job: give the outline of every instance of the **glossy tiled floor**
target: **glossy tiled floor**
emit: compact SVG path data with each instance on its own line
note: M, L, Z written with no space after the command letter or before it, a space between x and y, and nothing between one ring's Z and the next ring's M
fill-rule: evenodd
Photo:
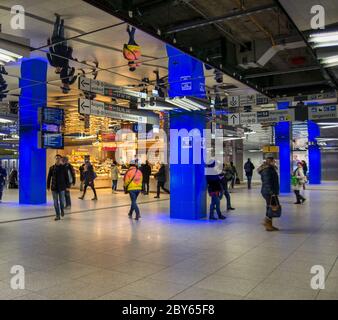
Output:
M283 217L275 223L281 228L281 232L267 233L260 224L263 217L264 205L257 188L250 191L239 190L232 194L234 205L237 209L226 221L190 221L170 220L168 216L169 200L142 204L142 219L137 222L126 217L128 198L124 195L112 195L101 190L99 203L74 201L74 214L68 216L62 221L55 223L51 217L5 223L6 219L16 219L48 215L52 213L47 207L21 207L14 204L14 194L7 194L0 208L1 223L0 228L0 299L216 299L338 299L338 225L337 198L338 184L327 184L305 192L308 200L303 206L295 206L292 195L282 197ZM10 268L14 265L23 265L26 272L26 290L10 290ZM310 286L311 275L310 270L313 265L322 265L326 272L326 290L313 290ZM140 202L153 201L153 196L140 198ZM81 212L85 208L102 210Z

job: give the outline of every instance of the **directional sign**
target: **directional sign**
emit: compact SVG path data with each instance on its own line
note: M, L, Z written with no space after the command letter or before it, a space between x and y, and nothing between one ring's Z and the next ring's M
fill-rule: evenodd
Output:
M228 99L228 106L231 107L239 107L240 105L240 97L238 96L229 96Z
M312 120L316 120L331 119L338 118L338 110L337 105L332 105L328 106L310 106L309 109L309 119Z
M229 114L228 117L228 124L233 126L235 125L239 125L240 123L240 114L238 113L232 113L234 114Z
M257 112L257 117L258 123L267 123L291 121L295 121L295 113L293 109L289 109L285 110L279 110L265 111L261 111Z
M84 99L79 99L78 106L78 112L81 114L86 115L90 115L91 111L90 100Z
M91 90L91 79L90 79L83 77L79 77L79 88L80 90L90 92Z
M295 111L292 109L285 110L281 110L263 111L256 112L238 113L228 114L228 125L234 126L235 125L247 125L259 123L272 123L276 122L295 121Z
M256 124L258 120L257 119L257 113L255 112L248 112L246 113L241 113L240 116L240 124L243 125L247 125Z

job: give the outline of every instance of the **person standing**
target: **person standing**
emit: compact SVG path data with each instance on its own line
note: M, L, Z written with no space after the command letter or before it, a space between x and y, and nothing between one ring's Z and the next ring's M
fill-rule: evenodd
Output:
M124 189L126 193L129 193L130 198L131 202L131 206L128 215L129 218L133 218L132 217L134 210L136 215L135 220L139 220L140 216L140 212L139 208L137 204L137 199L142 189L142 179L143 179L141 170L137 167L136 163L132 160L130 164L130 167L124 176Z
M304 160L301 161L302 164L304 175L306 178L306 180L304 184L303 183L303 187L304 191L306 189L306 185L307 179L308 169L307 162Z
M117 187L119 175L120 173L117 162L114 160L112 164L111 170L112 186L112 191L113 193L117 193Z
M53 198L55 211L56 214L55 221L61 220L60 215L63 217L64 216L65 198L65 193L69 185L69 179L66 168L62 162L62 158L60 155L56 155L55 160L55 164L50 167L47 180L47 189L52 191Z
M263 165L258 168L258 173L260 174L262 183L261 193L266 202L266 216L263 224L267 231L278 231L279 229L273 226L272 217L269 217L269 208L271 204L272 196L279 196L279 177L277 171L276 163L274 157L268 157Z
M292 180L293 182L293 189L296 196L296 200L295 204L303 204L306 200L300 193L303 188L303 187L306 182L306 176L304 175L302 163L300 161L297 165L297 169L294 171Z
M18 189L18 172L16 168L14 166L13 168L9 175L8 180L8 188L11 189Z
M219 219L222 220L226 219L226 217L222 215L220 208L220 204L222 193L222 187L221 178L217 171L215 167L215 162L211 162L213 163L207 165L207 166L210 171L208 175L206 177L207 183L208 193L211 198L209 217L210 220L217 220L217 219L214 214L215 209Z
M151 171L151 167L148 161L148 160L141 166L141 170L143 175L143 183L142 190L146 196L147 194L148 196L150 187L149 187Z
M222 188L222 194L225 196L227 205L227 211L234 210L236 209L232 207L231 202L231 198L230 194L228 190L228 184L227 175L226 166L224 165L222 173L221 172L220 177Z
M88 187L90 187L91 188L94 194L94 198L91 200L96 201L98 200L96 191L94 183L94 179L95 180L97 176L94 170L93 166L88 159L85 160L84 173L83 171L84 177L84 186L83 195L78 199L83 200L84 198Z
M255 168L255 167L251 161L250 157L249 159L248 157L248 161L245 163L244 168L246 174L248 186L248 189L251 189L251 184L252 180L253 172Z
M71 208L71 198L70 189L72 185L75 186L76 180L75 171L73 167L69 162L69 161L68 157L63 157L63 162L67 172L68 176L69 186L68 184L67 189L65 192L65 198L66 202L65 209Z
M233 174L233 177L231 181L231 188L234 189L237 177L238 177L238 173L236 168L233 162L231 161L230 163L230 167Z
M2 164L0 160L0 203L2 202L3 192L4 188L6 183L7 173L6 169L2 167Z
M155 175L155 177L157 180L157 195L153 198L160 198L160 189L161 189L167 193L170 194L170 192L166 187L165 189L166 177L165 165L162 163L159 170Z

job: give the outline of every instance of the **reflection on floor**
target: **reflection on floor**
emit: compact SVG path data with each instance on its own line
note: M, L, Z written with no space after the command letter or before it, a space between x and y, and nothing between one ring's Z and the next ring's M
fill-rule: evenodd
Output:
M128 207L118 207L69 215L59 222L54 222L52 217L0 224L0 299L223 299L338 299L338 253L337 184L327 184L304 191L308 200L304 205L296 206L292 195L282 196L283 217L275 224L281 228L280 232L266 233L260 224L263 217L264 203L259 195L259 189L235 191L232 195L236 210L229 215L227 221L190 221L170 220L168 216L169 201L158 201L141 205L142 218L139 222L126 218ZM110 207L117 204L128 204L128 198L124 195L111 195L101 193L99 204L94 204L89 200L82 203L75 200L73 211L95 206ZM26 269L25 290L11 290L10 285L10 270L13 265L21 265ZM12 212L16 218L37 215L34 208L26 207L22 209L13 203L8 206L8 195L1 207L1 216ZM315 264L325 268L326 283L325 290L315 290L311 288L311 268ZM44 207L44 214L53 212ZM140 200L154 200L152 196Z

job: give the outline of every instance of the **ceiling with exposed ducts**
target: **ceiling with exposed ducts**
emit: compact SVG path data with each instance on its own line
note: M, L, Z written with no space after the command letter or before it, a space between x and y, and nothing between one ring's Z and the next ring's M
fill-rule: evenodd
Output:
M298 1L250 0L111 0L85 0L103 10L123 19L194 56L234 77L253 88L272 97L290 96L332 90L337 89L337 67L326 68L321 65L316 55L316 51L307 42L306 21L310 21L311 17L309 4L313 2L322 3L329 9L327 23L332 24L338 21L338 12L337 3L333 1L310 1L304 0Z

